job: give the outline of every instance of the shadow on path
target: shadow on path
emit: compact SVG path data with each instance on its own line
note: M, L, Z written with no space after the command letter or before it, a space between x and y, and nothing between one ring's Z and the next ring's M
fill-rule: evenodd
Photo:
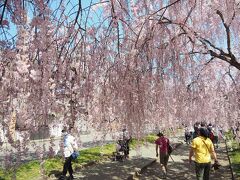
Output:
M78 179L95 180L99 180L101 179L106 180L111 179L115 180L120 179L118 180L127 179L131 174L131 172L133 172L137 170L142 166L147 163L152 161L154 159L150 158L133 158L122 162L114 161L105 162L102 164L98 164L86 169L83 169L79 172L75 174L75 178Z

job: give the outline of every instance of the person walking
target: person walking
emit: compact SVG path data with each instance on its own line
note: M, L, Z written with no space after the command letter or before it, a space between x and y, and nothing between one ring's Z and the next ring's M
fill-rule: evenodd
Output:
M168 152L168 148L170 145L169 139L164 136L163 133L159 132L157 135L159 138L155 141L156 147L156 158L160 153L160 162L161 168L164 174L164 178L166 178L167 172L167 165L169 158L170 153ZM159 153L158 155L158 151Z
M72 155L75 150L76 152L78 148L77 145L75 138L72 134L73 129L71 126L68 131L67 131L65 127L62 131L63 135L63 152L65 159L65 161L63 166L62 177L61 175L60 179L65 179L66 177L67 171L69 174L69 178L67 179L74 179L73 175L72 162L73 158Z
M218 162L217 159L217 155L216 155L212 141L208 138L208 129L204 127L201 127L199 130L199 136L194 139L193 139L189 153L189 164L190 162L191 164L193 155L194 155L195 161L195 168L196 176L197 180L209 180L210 171L211 167L211 154L214 159L216 164Z
M192 137L193 139L197 137L198 137L199 133L199 129L201 126L199 122L197 122L195 123L193 129L194 127L194 133L193 131Z

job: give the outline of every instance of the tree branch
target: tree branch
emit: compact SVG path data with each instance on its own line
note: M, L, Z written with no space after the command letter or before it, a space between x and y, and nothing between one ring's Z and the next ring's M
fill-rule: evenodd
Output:
M175 4L179 2L180 1L182 0L176 0L176 1L172 3L167 5L168 6L163 7L151 14L150 13L151 16L156 14L161 11L161 10L166 9Z
M81 12L82 15L82 9L81 0L79 0L77 13L74 24L75 26L76 24L77 23L80 12Z
M220 16L220 17L223 24L225 28L227 36L227 48L230 55L232 55L231 48L231 43L230 34L230 30L229 25L228 25L225 23L224 18L222 14L218 9L216 13Z
M2 14L0 20L0 25L2 25L2 23L5 11L7 5L7 1L9 0L5 0L3 7Z

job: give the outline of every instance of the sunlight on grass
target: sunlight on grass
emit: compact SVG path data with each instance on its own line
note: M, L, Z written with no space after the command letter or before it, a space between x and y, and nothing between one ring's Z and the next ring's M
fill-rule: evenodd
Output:
M3 170L0 170L0 180L11 180L12 178L11 179L12 173L7 172Z
M230 156L233 169L233 171L238 175L236 176L240 177L240 149L238 148L239 149L234 149L233 151L229 153Z
M18 180L33 179L40 176L40 163L37 161L32 161L22 165L17 169L16 176Z
M233 135L231 131L230 131L226 133L227 145L230 150L229 154L231 161L233 170L237 175L237 177L240 177L240 146L238 142L237 144L237 142L233 137Z

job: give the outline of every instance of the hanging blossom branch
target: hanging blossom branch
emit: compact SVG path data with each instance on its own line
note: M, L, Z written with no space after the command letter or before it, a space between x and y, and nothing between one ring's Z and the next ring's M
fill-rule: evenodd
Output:
M171 3L166 6L161 8L150 15L152 16L163 10L168 8L181 1L182 0L176 0L176 1Z
M229 65L228 70L225 74L227 74L229 76L233 83L235 88L237 88L237 84L231 73L231 70Z
M196 80L194 80L190 83L187 85L187 89L189 90L191 86L195 83L197 83L198 79L199 79L201 74L204 70L208 64L209 64L213 61L215 57L211 57L207 62L203 64L203 66L197 75L195 79Z

